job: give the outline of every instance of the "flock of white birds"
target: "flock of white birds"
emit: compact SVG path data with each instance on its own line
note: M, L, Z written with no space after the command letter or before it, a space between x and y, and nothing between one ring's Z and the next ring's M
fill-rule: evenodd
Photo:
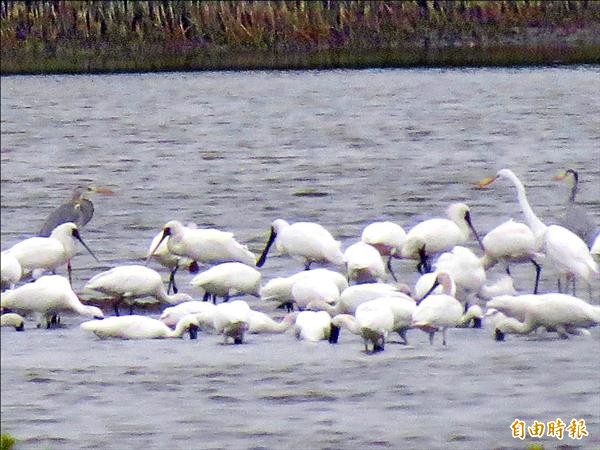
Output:
M524 185L510 169L502 169L494 176L479 183L481 189L502 178L513 183L526 223L510 220L499 225L481 238L471 224L469 207L461 202L448 205L447 218L433 218L417 224L407 232L394 222L374 222L365 227L360 240L342 251L340 242L318 223L274 221L264 251L258 257L237 241L232 233L211 229L199 229L174 220L167 222L151 244L145 265L121 265L96 275L85 284L84 292L93 293L105 308L84 304L71 287L71 262L79 242L94 256L80 236L77 221L54 214L57 225L48 237L32 237L16 244L1 253L2 303L1 325L23 330L26 324L22 316L35 315L39 326L50 328L60 324L60 313L74 313L90 318L79 326L102 338L140 339L180 337L187 333L195 339L199 331L223 335L226 342L242 343L246 333L283 333L292 328L298 340L338 342L341 328L363 337L365 352L381 352L390 333L397 332L404 343L408 343L407 331L417 328L427 333L433 345L435 333L440 331L445 346L449 328L481 325L483 319L490 324L498 341L508 334L526 335L542 328L562 336L589 333L587 329L600 324L600 307L574 295L576 279L587 283L589 299L593 297L591 278L599 277L600 239L589 218L575 203L577 172L568 169L560 178L572 181L572 192L568 216L578 218L573 224L546 225L536 216L528 202ZM259 269L265 264L272 244L280 254L299 260L305 269L286 277L273 278L264 284ZM517 263L533 263L537 274L531 293L520 295L514 289L508 266ZM421 276L413 289L398 281L391 264L394 259L414 259ZM175 274L181 266L196 271L200 265L208 268L195 276L189 284L204 293L201 301L176 290ZM278 307L287 307L288 313L280 320L251 308L245 300L229 300L236 296L255 296ZM165 306L159 318L132 314L134 303L150 296ZM560 276L557 293L538 293L539 272L549 266ZM498 263L505 265L507 274L494 284L487 284L486 271ZM166 288L160 273L146 266L152 259L171 271ZM471 237L479 244L481 256L464 246ZM69 278L53 274L66 264ZM310 269L314 262L339 269L322 268ZM119 307L128 306L130 315L120 315Z

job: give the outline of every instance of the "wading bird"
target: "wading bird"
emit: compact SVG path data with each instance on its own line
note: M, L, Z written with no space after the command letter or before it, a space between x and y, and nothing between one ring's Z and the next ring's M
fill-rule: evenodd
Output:
M406 238L406 231L399 225L390 221L383 221L381 222L374 222L366 226L363 230L361 236L361 240L365 243L373 246L378 250L382 257L387 257L387 268L394 281L398 281L391 267L391 261L393 257L401 258L401 250Z
M204 301L208 300L211 295L213 303L216 303L217 297L222 297L226 303L231 297L242 295L251 295L256 297L260 296L261 273L254 268L239 262L229 262L216 265L197 275L190 282L191 285L204 291Z
M583 205L576 202L576 196L578 192L579 177L578 172L572 169L568 169L553 178L557 181L561 181L565 180L569 183L571 188L569 198L560 224L580 237L586 244L591 245L595 234L598 230L590 218L586 209Z
M102 320L95 320L83 322L79 327L86 331L92 332L101 338L142 339L181 338L185 332L190 332L190 338L194 340L197 336L198 322L195 315L191 314L181 317L174 330L159 320L145 316L133 315L117 317L115 316L106 318Z
M48 216L38 234L43 237L49 236L54 229L59 225L68 222L74 223L80 228L86 225L92 218L94 211L93 203L87 198L89 194L94 193L105 195L114 195L113 191L109 189L91 186L79 187L75 189L72 195L71 200L58 207Z
M112 305L117 316L119 316L119 307L122 302L131 302L136 299L146 297L153 297L162 303L172 305L193 299L187 294L180 293L168 295L165 288L160 274L154 270L141 265L125 265L115 267L107 271L101 272L90 279L85 286L83 290L91 290L99 292L112 297Z
M104 317L103 312L95 306L83 305L71 287L71 285L67 279L58 275L45 275L33 282L25 284L15 289L6 291L1 294L1 307L24 314L33 313L39 316L38 327L42 326L44 318L48 329L53 325L52 317L62 312L74 312L83 316L99 319Z
M0 316L0 327L13 327L17 331L24 331L24 319L21 315L14 313L5 313Z
M8 250L17 260L21 266L24 276L30 273L35 280L44 273L48 271L53 272L62 265L67 264L68 277L71 282L71 258L76 254L76 241L79 241L90 254L98 261L94 254L81 238L78 227L74 223L68 222L57 226L52 232L49 237L34 237L26 239L14 245Z
M341 243L335 240L331 234L322 226L316 223L308 222L298 222L290 224L282 219L277 219L272 223L270 235L263 251L255 266L262 267L266 261L267 255L273 243L275 243L276 249L282 254L286 254L295 259L301 260L304 264L304 268L308 270L313 262L326 263L330 263L336 265L344 265L344 258L340 249Z

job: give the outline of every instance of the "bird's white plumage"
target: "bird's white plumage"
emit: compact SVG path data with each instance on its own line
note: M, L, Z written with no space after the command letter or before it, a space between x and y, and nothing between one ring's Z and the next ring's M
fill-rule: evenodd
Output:
M197 275L189 283L196 288L201 288L204 292L212 294L218 297L223 297L227 298L240 295L246 295L260 296L261 273L257 270L245 264L238 262L229 262L216 265Z
M344 258L346 265L348 279L358 283L382 281L386 278L385 269L385 264L379 252L376 248L369 244L359 241L349 246L344 252Z
M294 327L294 332L297 339L306 341L315 342L328 339L330 334L331 322L331 317L326 311L303 311L297 314Z
M182 336L189 328L192 325L199 326L195 315L187 315L181 318L176 325L175 330L173 330L164 323L159 320L145 316L135 315L129 315L127 316L114 316L99 320L86 321L80 325L81 329L91 332L102 338L139 339L177 338Z

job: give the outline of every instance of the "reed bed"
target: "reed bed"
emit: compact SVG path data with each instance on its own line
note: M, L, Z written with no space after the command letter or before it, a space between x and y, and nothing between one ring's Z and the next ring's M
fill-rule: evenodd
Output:
M600 63L600 1L458 1L428 0L406 1L275 1L126 1L4 1L0 3L1 74L136 71L240 69L283 69L361 67L507 65L561 63Z

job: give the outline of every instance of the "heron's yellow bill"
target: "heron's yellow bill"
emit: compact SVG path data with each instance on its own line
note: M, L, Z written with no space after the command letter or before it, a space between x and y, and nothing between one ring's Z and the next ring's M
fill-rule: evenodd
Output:
M561 181L565 179L567 175L567 172L565 171L560 173L553 177L554 181Z
M497 178L497 176L493 176L495 177L488 177L482 180L478 183L477 182L476 187L481 189L485 188L495 181Z
M93 187L93 191L99 194L108 195L113 195L116 193L110 189L106 188L99 187L95 187L94 189Z

